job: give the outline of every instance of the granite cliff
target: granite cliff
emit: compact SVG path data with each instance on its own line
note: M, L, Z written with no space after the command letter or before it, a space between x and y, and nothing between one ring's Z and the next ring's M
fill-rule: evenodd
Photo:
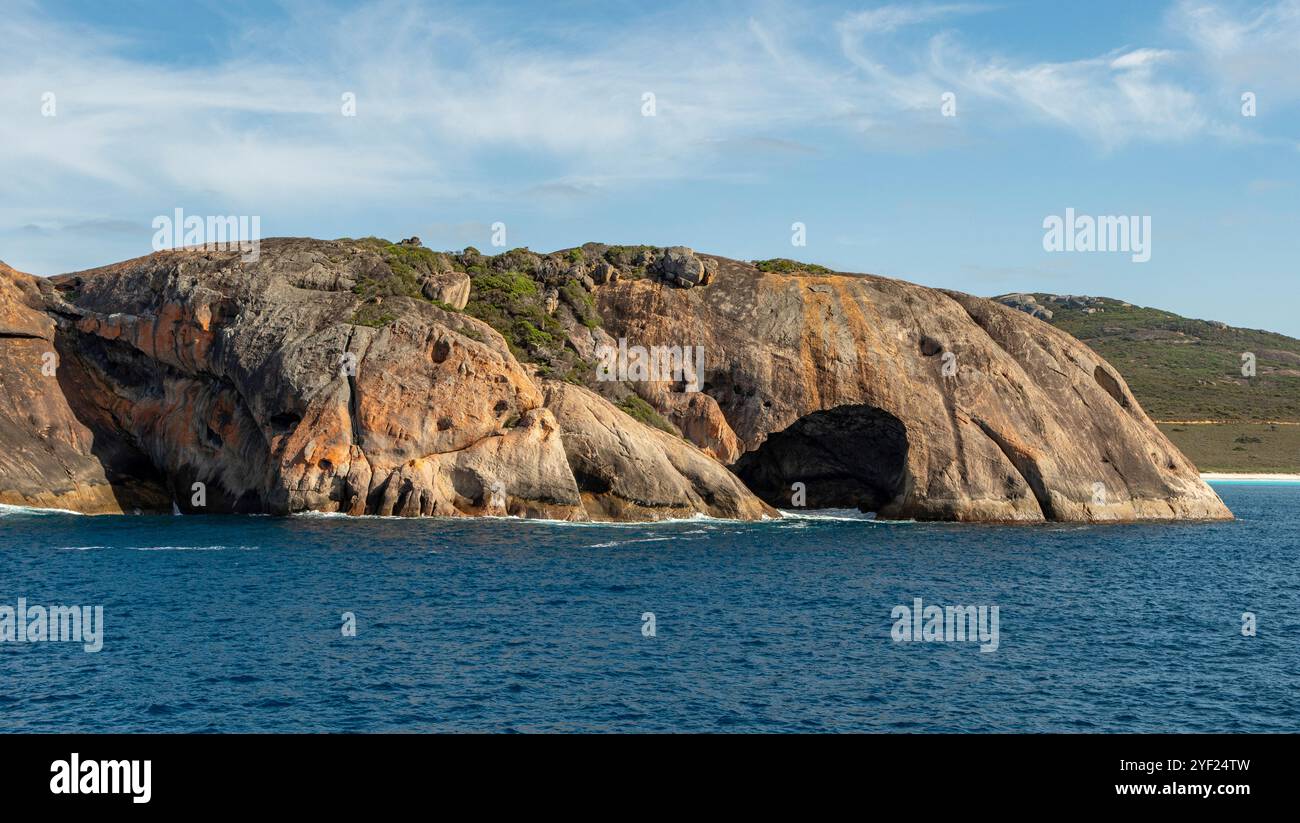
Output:
M1075 338L1021 312L984 299L867 275L845 275L789 261L742 263L684 249L597 245L545 255L518 249L498 255L432 252L414 241L277 239L262 241L259 260L245 263L237 251L174 250L47 280L0 268L0 347L7 365L0 379L0 502L88 511L330 512L411 516L496 514L566 519L639 520L702 514L748 520L777 514L772 506L857 507L883 517L975 521L1091 521L1232 517L1214 493L1145 415L1117 372ZM704 373L606 381L599 363L622 347L698 352Z

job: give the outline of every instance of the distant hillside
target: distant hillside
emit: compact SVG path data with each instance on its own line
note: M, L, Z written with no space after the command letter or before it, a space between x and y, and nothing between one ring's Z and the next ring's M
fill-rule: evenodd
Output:
M994 298L1065 330L1097 351L1119 370L1149 415L1202 470L1237 471L1300 471L1300 426L1264 425L1271 422L1300 423L1300 340L1272 332L1232 327L1218 322L1186 318L1163 310L1136 306L1113 298L1019 292ZM1255 356L1255 377L1242 376L1243 353ZM1182 421L1219 421L1218 425L1190 425Z

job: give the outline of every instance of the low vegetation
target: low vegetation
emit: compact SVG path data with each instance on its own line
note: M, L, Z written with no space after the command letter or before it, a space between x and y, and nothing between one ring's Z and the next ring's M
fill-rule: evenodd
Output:
M638 421L674 435L679 435L679 431L665 419L646 401L637 395L632 394L617 403L617 407Z
M1201 470L1229 472L1300 472L1300 426L1271 424L1300 422L1300 340L1271 332L1231 327L1218 322L1186 318L1163 310L1132 305L1108 297L1076 307L1052 300L1050 295L1036 293L1034 297L1054 314L1049 322L1081 340L1110 362L1124 377L1134 396L1176 446ZM1254 377L1243 374L1244 354L1254 356Z
M351 291L364 301L349 321L355 325L381 327L395 321L395 314L382 308L384 298L406 297L430 303L448 311L455 311L454 307L442 301L428 299L422 294L421 277L452 267L452 263L447 256L419 246L395 244L374 236L351 241L372 247L380 253L388 267L388 272L377 271L359 280Z
M396 320L396 316L392 313L383 309L381 305L373 303L365 303L355 310L349 321L350 324L374 328L378 328L388 325Z
M604 259L612 265L618 268L622 276L631 279L642 279L648 275L647 263L650 255L656 251L655 247L646 245L612 245L605 248Z
M753 260L753 265L761 271L772 273L784 273L789 274L800 273L824 275L833 274L833 270L821 265L801 262L786 258L776 258L765 260Z
M1147 413L1155 420L1300 421L1300 340L1270 332L1232 327L1210 321L1191 319L1156 309L1127 305L1122 302L1103 297L1093 313L1048 302L1045 294L1035 296L1054 313L1051 323L1075 336L1103 356L1120 372ZM1244 353L1255 355L1255 375L1247 378L1242 372Z
M574 279L569 279L560 288L559 294L583 325L592 328L600 327L601 322L593 296Z
M1294 473L1300 471L1300 425L1238 423L1180 424L1163 423L1158 426L1169 438L1201 471L1217 472Z

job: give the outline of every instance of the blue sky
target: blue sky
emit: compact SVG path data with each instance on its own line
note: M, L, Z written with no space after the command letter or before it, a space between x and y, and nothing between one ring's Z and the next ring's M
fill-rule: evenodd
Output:
M559 3L95 2L9 0L0 32L0 260L37 275L71 271L149 253L155 215L259 215L263 235L421 237L430 248L490 247L490 224L505 222L509 245L551 250L587 242L678 244L742 259L785 256L985 295L1024 290L1107 295L1200 317L1300 336L1300 0L1048 3ZM1150 215L1152 260L1136 264L1124 253L1047 253L1042 220L1069 207L1089 215ZM791 223L806 225L807 247L791 247ZM1242 116L1241 94L1256 94L1257 116ZM341 115L342 93L356 94L356 117ZM940 112L944 93L956 95L956 117ZM642 116L644 93L655 94L655 117ZM55 94L55 117L42 116L45 93Z

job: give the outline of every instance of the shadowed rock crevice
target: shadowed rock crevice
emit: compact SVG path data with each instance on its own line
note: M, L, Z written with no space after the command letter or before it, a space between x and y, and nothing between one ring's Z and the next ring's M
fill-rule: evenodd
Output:
M1127 409L1130 405L1128 399L1116 378L1103 367L1099 365L1094 368L1094 378L1098 385L1122 407Z
M898 499L904 489L909 443L906 427L895 415L870 405L850 405L808 414L784 430L770 435L760 447L743 455L732 468L748 487L769 504L790 508L793 483L804 483L808 508L853 508L872 513Z
M1057 519L1052 500L1041 471L1035 461L984 421L976 420L976 424L985 435L993 442L1024 480L1038 504L1044 518L1051 521Z
M158 512L167 510L171 494L166 477L156 466L140 443L123 431L120 421L109 410L101 408L91 396L101 383L91 375L76 346L65 333L59 332L55 336L54 345L59 357L57 384L72 418L87 431L86 452L101 466L108 490L118 509L127 512L138 510Z

